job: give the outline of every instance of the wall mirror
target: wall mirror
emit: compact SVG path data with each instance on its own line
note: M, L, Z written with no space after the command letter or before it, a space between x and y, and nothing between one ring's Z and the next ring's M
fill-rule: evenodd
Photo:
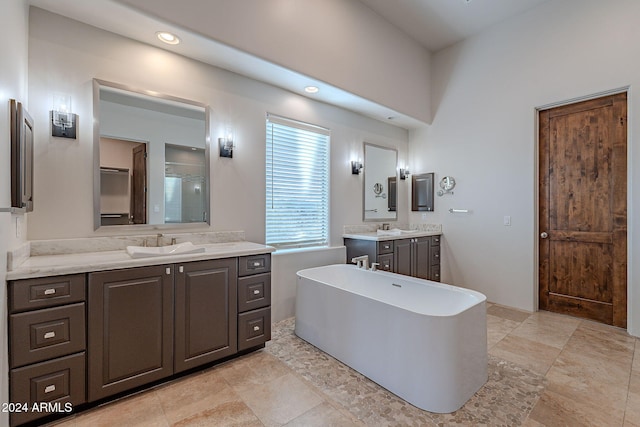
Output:
M188 224L209 223L209 109L206 105L191 101L94 79L93 85L94 105L94 221L96 229L107 226L173 228Z
M364 143L364 173L363 196L363 221L397 221L397 193L396 189L397 183L396 164L397 166L397 150L368 143Z

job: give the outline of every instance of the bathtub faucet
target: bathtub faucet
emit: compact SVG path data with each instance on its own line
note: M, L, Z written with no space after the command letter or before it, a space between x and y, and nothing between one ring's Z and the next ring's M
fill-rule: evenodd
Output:
M368 268L368 264L369 262L368 255L363 255L356 257L352 258L351 262L357 265L358 268L364 268L366 271Z

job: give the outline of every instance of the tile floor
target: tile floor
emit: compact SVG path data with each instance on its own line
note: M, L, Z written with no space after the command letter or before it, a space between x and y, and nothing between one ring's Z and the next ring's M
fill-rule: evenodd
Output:
M528 313L488 303L487 317L490 378L486 385L460 410L445 416L420 411L291 334L292 319L274 325L274 339L262 350L86 412L58 422L57 426L311 426L485 425L564 426L640 426L640 340L630 336L623 330L592 322L546 312Z

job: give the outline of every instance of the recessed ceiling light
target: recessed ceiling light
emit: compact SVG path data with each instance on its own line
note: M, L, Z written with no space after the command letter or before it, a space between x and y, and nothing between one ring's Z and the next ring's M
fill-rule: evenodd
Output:
M304 88L305 92L312 94L317 93L319 90L319 88L315 86L307 86Z
M180 43L180 38L175 35L169 32L157 32L156 34L159 40L160 40L165 43L173 45L176 45Z

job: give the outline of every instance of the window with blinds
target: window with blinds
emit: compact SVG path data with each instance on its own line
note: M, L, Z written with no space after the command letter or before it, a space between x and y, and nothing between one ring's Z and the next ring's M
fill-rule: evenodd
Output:
M279 117L268 115L266 125L266 244L282 249L311 247L328 245L329 224L329 148L330 134L328 129Z

